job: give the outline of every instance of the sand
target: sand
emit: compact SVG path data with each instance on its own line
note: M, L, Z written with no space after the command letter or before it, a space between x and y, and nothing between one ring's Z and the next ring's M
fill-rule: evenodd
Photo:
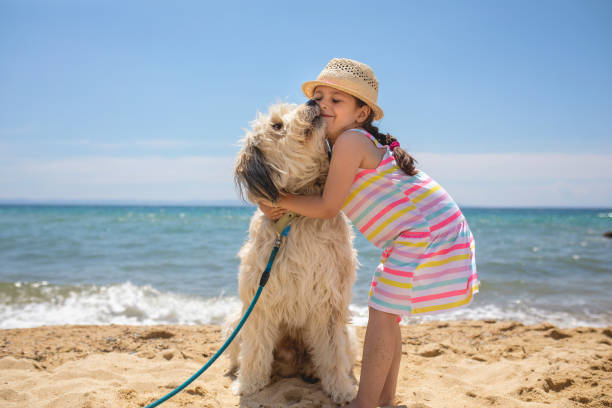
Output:
M516 321L480 321L434 322L417 325L402 325L403 353L397 396L401 406L413 408L462 407L612 407L612 327L560 329L548 324L526 326ZM216 326L61 326L0 330L0 407L141 407L163 396L195 373L222 344L221 329ZM322 391L319 383L308 383L299 378L280 378L257 394L241 398L233 395L229 388L233 378L228 372L230 362L222 356L212 367L185 390L160 406L165 407L336 407ZM365 329L360 326L357 331L362 342ZM353 370L357 379L359 375L359 363Z

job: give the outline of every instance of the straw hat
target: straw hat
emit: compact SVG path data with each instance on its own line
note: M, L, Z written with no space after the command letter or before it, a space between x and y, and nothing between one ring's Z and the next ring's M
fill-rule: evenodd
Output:
M306 82L301 86L304 93L308 98L312 98L316 86L322 85L331 87L347 93L365 102L374 112L374 120L381 119L384 115L383 110L377 105L378 89L378 82L371 68L367 65L354 60L343 58L335 58L330 61L319 75L316 80Z

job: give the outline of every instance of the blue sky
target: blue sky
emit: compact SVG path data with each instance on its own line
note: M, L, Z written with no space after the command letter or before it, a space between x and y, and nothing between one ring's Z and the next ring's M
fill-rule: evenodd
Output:
M380 82L379 104L386 112L378 127L395 135L426 171L437 179L463 206L612 206L612 1L555 1L245 2L0 1L0 200L170 201L174 202L236 200L231 171L239 140L254 115L276 101L304 102L300 84L315 77L332 57L350 57L372 66Z

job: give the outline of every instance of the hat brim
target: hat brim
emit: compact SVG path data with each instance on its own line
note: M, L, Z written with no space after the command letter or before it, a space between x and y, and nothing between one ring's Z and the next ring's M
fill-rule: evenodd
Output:
M339 85L323 81L315 80L303 83L302 88L303 92L308 99L312 98L316 86L326 86L334 88L351 95L361 100L367 104L374 112L374 120L378 120L383 118L384 114L383 110L375 103L367 98L366 98L361 95L359 95L352 90Z

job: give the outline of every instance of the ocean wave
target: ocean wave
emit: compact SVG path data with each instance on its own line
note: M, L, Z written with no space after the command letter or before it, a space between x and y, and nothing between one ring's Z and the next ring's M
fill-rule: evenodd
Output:
M236 297L222 295L209 298L166 291L160 291L149 285L138 286L128 281L109 285L57 285L42 281L28 282L0 283L0 329L33 327L47 325L85 324L102 325L112 324L133 325L179 324L184 325L222 324L230 317L235 317L240 311L242 302ZM430 316L405 317L402 324L414 324L435 320L513 320L528 324L547 322L562 327L590 326L603 327L612 324L612 316L608 313L597 313L588 308L588 302L580 306L579 312L555 309L552 305L534 305L518 300L506 305L488 303L482 304L478 297L469 307ZM353 304L349 305L353 324L364 327L367 323L368 307L364 304Z
M50 285L46 282L18 282L11 284L1 283L0 296L0 328L20 328L47 325L82 324L115 324L138 325L173 324L221 324L226 317L240 309L240 301L234 297L224 297L206 298L169 292L161 292L148 285L139 287L129 282L120 283L104 286L91 285L75 286Z
M550 310L547 308L540 308L527 305L519 301L511 305L504 306L489 304L477 306L473 305L450 312L442 314L419 317L409 320L403 319L405 323L417 323L438 320L508 320L517 321L527 325L543 323L550 323L561 328L566 328L586 326L597 327L608 327L612 322L612 318L609 314L589 312L588 308L584 310L579 314L573 314L566 311L558 310Z

